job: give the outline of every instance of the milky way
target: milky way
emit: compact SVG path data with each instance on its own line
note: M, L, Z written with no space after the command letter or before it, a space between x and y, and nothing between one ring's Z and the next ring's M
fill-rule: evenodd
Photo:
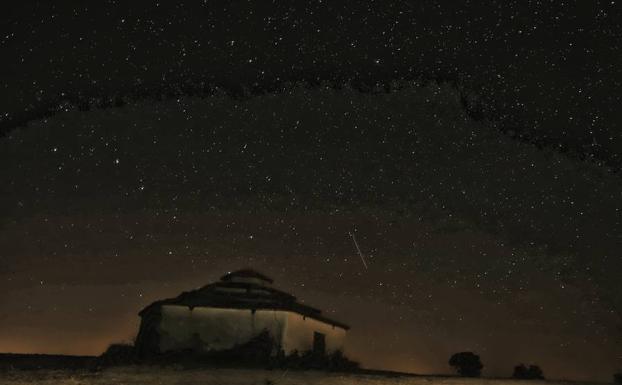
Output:
M502 129L518 137L584 157L594 157L616 169L620 167L619 90L622 74L619 64L621 31L618 2L610 1L459 2L417 1L361 1L354 4L314 1L301 5L298 1L213 3L177 1L173 3L143 0L125 2L109 1L86 4L76 1L53 3L26 1L7 4L0 41L4 59L0 65L3 74L0 128L6 129L48 110L55 110L60 100L69 100L86 106L95 98L106 98L122 95L198 92L212 83L238 91L244 89L262 91L277 88L282 81L339 81L345 79L367 84L417 76L453 79L486 99L485 110L507 119Z

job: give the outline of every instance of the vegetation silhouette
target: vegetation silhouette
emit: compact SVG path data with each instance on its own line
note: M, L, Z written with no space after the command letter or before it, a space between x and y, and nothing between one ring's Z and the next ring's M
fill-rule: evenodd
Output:
M480 357L472 352L459 352L451 356L449 360L449 365L453 367L457 372L460 376L467 377L479 377L483 368L483 364L481 362Z
M146 364L166 366L173 364L185 368L218 367L232 367L303 370L311 369L331 371L355 371L359 369L359 364L349 359L339 350L327 354L310 351L301 352L295 351L287 355L266 329L259 334L245 343L234 346L230 349L215 351L205 350L203 344L195 343L191 348L181 351L168 352L147 355L139 354L132 345L116 344L111 345L98 359L98 366L103 367L138 364Z
M514 367L513 378L518 379L524 379L528 380L535 379L545 379L542 369L537 365L531 365L527 366L522 363Z
M139 363L136 355L134 346L130 344L111 344L104 353L97 357L97 365L105 367L112 366L127 365Z
M18 370L58 370L75 371L94 368L96 365L97 358L90 356L77 356L65 355L41 354L0 353L0 372Z
M619 371L613 375L614 383L618 384L622 384L622 371Z

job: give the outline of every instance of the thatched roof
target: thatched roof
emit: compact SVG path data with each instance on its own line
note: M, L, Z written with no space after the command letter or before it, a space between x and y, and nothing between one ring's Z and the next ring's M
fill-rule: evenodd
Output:
M250 269L246 269L224 275L219 282L212 283L195 290L183 292L176 297L157 301L144 308L139 314L142 317L155 311L159 311L163 305L177 305L186 306L190 308L199 307L227 308L256 310L261 309L291 311L322 322L348 330L348 325L331 319L322 315L321 310L298 302L295 296L271 287L251 282L235 282L231 280L232 277L239 276L259 278L272 284L273 280Z

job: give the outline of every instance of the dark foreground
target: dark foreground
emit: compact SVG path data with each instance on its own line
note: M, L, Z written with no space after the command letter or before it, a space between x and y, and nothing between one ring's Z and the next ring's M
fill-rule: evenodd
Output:
M525 385L525 381L508 379L464 378L459 377L425 376L403 373L358 368L347 372L332 372L316 370L222 368L190 368L179 365L163 366L153 366L145 365L102 367L96 356L74 356L31 354L0 354L0 385L9 384L16 385L35 384L82 385L125 384L140 385L144 384L225 385L348 385L380 385L384 384L419 385ZM557 384L578 384L565 381L529 381L528 385Z
M173 367L168 368L140 366L142 367L116 367L98 371L76 370L11 370L0 372L0 384L23 385L27 384L64 385L91 385L130 384L134 385L151 384L218 385L371 385L397 384L402 385L517 385L526 383L518 380L447 377L403 376L376 374L323 372L319 371L258 370L250 369L204 369L182 370ZM528 381L529 385L556 384L571 384L563 381Z

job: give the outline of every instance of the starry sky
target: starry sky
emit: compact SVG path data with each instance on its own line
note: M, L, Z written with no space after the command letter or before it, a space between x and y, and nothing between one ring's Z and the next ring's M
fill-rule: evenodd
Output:
M131 341L138 327L138 311L152 301L212 282L228 271L250 266L274 278L276 285L352 326L346 352L364 366L421 373L449 373L448 358L455 351L472 350L481 355L486 376L509 376L516 363L538 363L547 377L609 381L614 371L622 367L622 289L619 278L622 204L620 112L620 29L617 2L514 2L364 1L348 4L329 2L204 2L107 1L95 3L26 1L7 5L1 21L0 152L0 351L81 354L99 354L112 342ZM368 265L363 264L350 234L354 234Z

